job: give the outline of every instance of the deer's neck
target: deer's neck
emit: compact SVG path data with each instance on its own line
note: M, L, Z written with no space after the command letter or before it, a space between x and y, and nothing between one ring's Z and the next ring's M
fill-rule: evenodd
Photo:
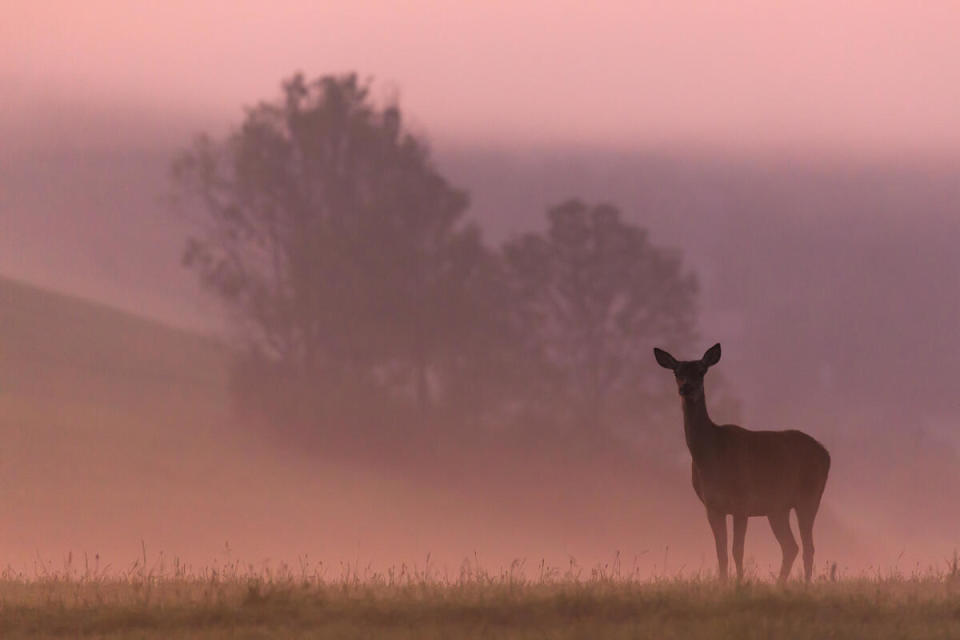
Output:
M704 394L700 393L697 398L683 398L682 403L684 422L684 432L687 445L695 462L702 462L706 460L715 447L718 429L708 415Z

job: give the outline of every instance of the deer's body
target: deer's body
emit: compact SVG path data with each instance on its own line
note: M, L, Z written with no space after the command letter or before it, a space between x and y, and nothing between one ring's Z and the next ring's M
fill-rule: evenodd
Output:
M805 578L811 578L814 551L812 529L830 468L830 457L826 449L812 437L800 431L751 431L735 425L717 425L708 416L703 388L703 377L709 367L719 361L720 347L716 344L701 360L680 362L658 348L655 353L660 364L675 371L682 400L684 432L687 445L692 457L692 481L695 492L705 506L715 539L721 578L725 578L727 570L726 515L733 516L734 531L733 552L738 578L742 578L742 557L747 518L753 516L767 516L783 552L780 580L786 580L799 549L790 530L789 511L796 510L804 554Z

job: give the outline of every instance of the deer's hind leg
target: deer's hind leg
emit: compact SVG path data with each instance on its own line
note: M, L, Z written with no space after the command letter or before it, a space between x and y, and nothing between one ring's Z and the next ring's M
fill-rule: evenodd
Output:
M814 521L819 507L819 495L816 501L811 501L807 504L802 505L798 505L796 509L799 531L802 544L805 581L810 582L813 570L814 551L813 532Z
M787 580L794 561L798 553L799 549L791 530L789 520L789 510L785 510L769 514L768 517L772 530L780 545L782 550L782 561L780 574L778 582L782 584Z

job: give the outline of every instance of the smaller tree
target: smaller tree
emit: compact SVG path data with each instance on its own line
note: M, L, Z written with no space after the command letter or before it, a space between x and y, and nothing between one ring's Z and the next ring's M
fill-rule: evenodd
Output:
M653 344L688 345L695 334L697 280L693 274L684 270L679 253L652 245L645 230L623 220L617 208L606 204L591 206L574 199L549 209L547 233L528 233L506 244L503 252L509 280L517 303L517 323L521 330L523 359L537 363L540 399L555 406L573 407L576 419L584 426L602 426L609 401L617 392L641 393L640 383L650 366L650 349Z

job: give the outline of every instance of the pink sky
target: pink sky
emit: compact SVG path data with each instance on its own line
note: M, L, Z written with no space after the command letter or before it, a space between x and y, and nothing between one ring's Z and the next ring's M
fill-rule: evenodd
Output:
M279 80L298 68L311 75L353 69L374 76L381 96L398 93L416 128L439 141L500 144L581 143L623 147L639 145L717 145L732 149L796 149L866 151L952 151L960 146L960 38L960 4L953 2L815 1L643 2L582 3L559 0L520 2L179 2L12 2L0 23L0 85L8 99L0 126L22 132L37 123L37 107L53 97L90 108L148 109L157 119L191 116L205 121L239 121L241 105L274 96Z

